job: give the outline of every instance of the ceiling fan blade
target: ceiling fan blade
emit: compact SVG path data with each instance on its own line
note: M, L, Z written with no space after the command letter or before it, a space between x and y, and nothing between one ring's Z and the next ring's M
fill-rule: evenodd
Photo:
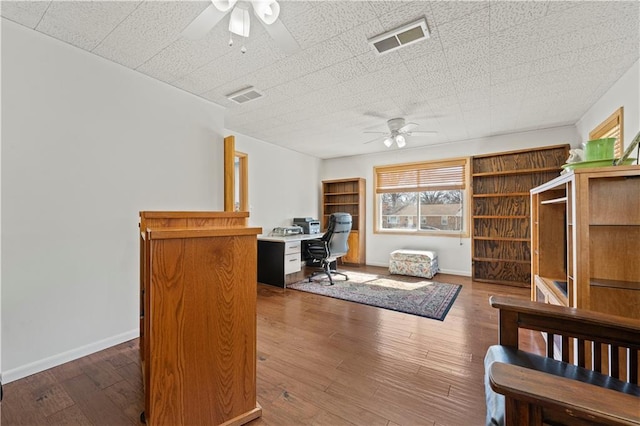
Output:
M409 132L414 128L418 126L418 125L419 124L410 122L411 123L407 123L403 126L398 129L398 132L401 133L405 133Z
M386 121L386 116L383 115L376 112L370 111L365 111L363 115L372 117L376 118L385 119Z
M434 134L439 133L436 131L414 131L409 133L416 134Z
M228 12L221 12L212 4L211 4L199 15L182 31L182 35L186 38L193 40L201 38L208 32L218 23L221 21Z
M363 133L380 134L387 134L390 132L374 131L364 131Z
M257 20L262 24L266 31L276 43L279 48L286 53L293 54L300 50L300 46L279 18L271 24L267 24L260 19Z

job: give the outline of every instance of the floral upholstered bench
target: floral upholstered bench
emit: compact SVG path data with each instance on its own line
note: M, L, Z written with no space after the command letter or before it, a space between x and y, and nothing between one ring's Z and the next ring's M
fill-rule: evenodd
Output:
M393 251L390 256L389 267L390 274L396 274L420 277L431 278L439 271L437 253L433 251L401 249Z

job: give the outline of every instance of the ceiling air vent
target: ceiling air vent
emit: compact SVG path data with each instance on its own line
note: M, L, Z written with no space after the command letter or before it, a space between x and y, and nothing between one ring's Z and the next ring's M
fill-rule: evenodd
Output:
M240 104L256 99L264 95L258 91L251 86L245 88L225 96L230 100Z
M425 17L419 20L402 26L396 29L369 39L368 42L373 45L379 54L383 54L428 38L430 37Z

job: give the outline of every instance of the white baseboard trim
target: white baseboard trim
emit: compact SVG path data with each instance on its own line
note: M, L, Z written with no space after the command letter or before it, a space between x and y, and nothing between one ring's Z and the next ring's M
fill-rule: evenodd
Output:
M450 269L443 269L441 268L439 272L443 273L444 274L459 275L460 276L471 277L471 272L467 271L462 271ZM367 265L388 268L388 263L384 263L368 262Z
M114 336L77 348L40 360L9 370L2 372L2 380L3 384L11 382L65 363L83 357L110 347L139 337L139 330L136 329Z

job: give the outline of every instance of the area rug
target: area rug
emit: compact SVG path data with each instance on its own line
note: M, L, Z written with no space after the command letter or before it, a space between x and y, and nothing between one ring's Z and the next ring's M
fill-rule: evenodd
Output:
M359 303L443 321L463 286L456 284L443 283L421 278L393 275L380 275L348 272L349 280L345 281L341 275L334 279L334 285L328 286L328 279L309 282L305 280L287 286L287 288Z

